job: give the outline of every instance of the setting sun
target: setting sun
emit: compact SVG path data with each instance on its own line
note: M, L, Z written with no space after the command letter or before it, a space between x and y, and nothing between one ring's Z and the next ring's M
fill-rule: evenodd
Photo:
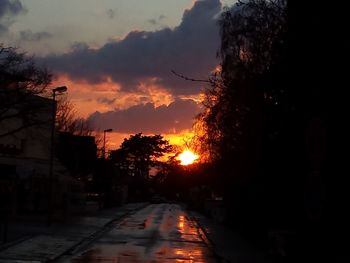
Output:
M195 163L193 162L199 158L199 156L198 155L189 150L185 150L179 155L178 160L180 160L182 166L183 165L189 165L193 163Z

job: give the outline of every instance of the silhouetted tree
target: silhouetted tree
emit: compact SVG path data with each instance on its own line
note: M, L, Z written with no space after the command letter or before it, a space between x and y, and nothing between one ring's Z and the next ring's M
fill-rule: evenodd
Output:
M94 134L93 130L89 122L85 119L77 116L77 113L73 104L66 96L62 96L58 101L57 105L56 124L56 130L63 132L67 132L76 135L86 136L90 136Z
M150 136L142 135L142 133L138 133L129 137L130 138L124 140L120 148L111 154L111 159L121 167L122 169L127 170L130 175L142 178L148 179L149 175L149 171L150 167L157 165L158 159L167 153L171 151L171 146L168 141L164 139L161 135L156 135Z
M226 201L232 214L231 223L236 222L243 229L245 225L251 232L260 225L280 223L284 225L286 220L292 221L295 214L288 219L286 210L292 210L290 203L298 190L290 179L296 175L297 165L291 166L292 162L298 161L297 150L297 143L302 140L296 131L300 124L296 121L301 116L295 112L300 103L295 91L286 83L288 67L287 62L287 21L286 0L250 0L241 1L223 13L219 22L221 37L221 47L219 51L219 55L222 61L220 65L210 78L211 88L208 89L204 103L205 109L198 117L196 125L199 134L198 143L210 161L214 162L217 167L217 180L221 180Z
M44 68L39 67L34 63L33 58L27 57L24 52L19 52L16 48L10 47L6 47L0 43L0 124L7 123L15 119L20 121L13 122L1 131L0 138L20 131L26 128L45 123L50 120L42 120L38 115L44 110L48 110L48 104L40 100L37 96L46 96L48 87L51 82L51 74Z
M277 0L270 1L260 0L240 2L223 13L220 20L221 38L221 46L219 55L222 60L221 64L210 78L211 88L207 91L204 103L205 109L203 113L198 116L195 126L199 135L199 144L204 152L210 155L209 160L225 158L225 152L230 153L239 149L245 134L244 130L253 114L257 113L265 104L278 105L284 92L284 87L264 85L262 81L273 71L275 66L283 56L283 47L285 43L286 25L286 18L285 1Z

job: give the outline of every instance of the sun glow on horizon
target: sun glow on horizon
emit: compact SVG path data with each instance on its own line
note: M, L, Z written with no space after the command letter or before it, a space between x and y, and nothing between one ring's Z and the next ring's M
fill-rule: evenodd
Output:
M198 155L189 150L184 150L178 157L179 162L180 160L180 164L185 166L188 165L193 164L199 157Z

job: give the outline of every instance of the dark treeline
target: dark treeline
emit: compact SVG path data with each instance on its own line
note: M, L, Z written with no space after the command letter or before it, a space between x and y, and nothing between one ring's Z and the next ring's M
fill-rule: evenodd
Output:
M240 2L223 13L219 22L221 33L221 46L218 54L221 59L221 68L210 77L211 86L206 93L205 110L197 119L198 143L210 161L222 195L228 212L225 223L229 225L246 236L258 240L267 241L268 237L275 234L279 236L278 244L286 254L275 255L271 260L289 260L294 263L304 254L307 261L324 260L333 261L346 256L341 232L349 229L345 220L346 201L344 188L340 174L335 174L341 160L334 157L334 142L338 135L333 132L337 126L335 119L336 108L332 99L340 95L336 87L341 68L334 76L331 69L337 64L333 51L338 47L343 50L344 44L338 36L332 32L332 25L339 29L343 26L338 20L323 22L327 14L324 7L319 5L293 7L283 0L252 0Z
M302 147L304 135L302 131L306 121L304 97L300 93L297 88L288 84L289 73L287 52L288 44L286 2L282 1L248 1L236 5L223 13L220 20L221 44L219 55L222 61L220 70L214 73L210 80L212 86L208 91L204 104L207 109L198 117L199 127L203 131L198 139L218 172L217 177L223 185L222 192L226 205L229 209L228 224L239 227L238 229L255 235L264 233L269 228L287 228L300 218L302 206L302 176L304 153Z

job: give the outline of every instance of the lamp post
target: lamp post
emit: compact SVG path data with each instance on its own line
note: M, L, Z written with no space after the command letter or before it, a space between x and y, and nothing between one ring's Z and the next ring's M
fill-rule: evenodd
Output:
M53 176L54 150L54 136L55 132L56 110L56 93L61 94L67 91L67 87L65 86L62 86L52 89L52 113L51 132L50 153L49 174L49 182L50 192L48 200L48 213L47 224L50 225L52 220L53 205L54 197L54 180Z
M105 159L105 151L106 137L106 132L112 132L112 129L105 129L104 132L103 146L103 150L102 155L103 155L103 159Z

